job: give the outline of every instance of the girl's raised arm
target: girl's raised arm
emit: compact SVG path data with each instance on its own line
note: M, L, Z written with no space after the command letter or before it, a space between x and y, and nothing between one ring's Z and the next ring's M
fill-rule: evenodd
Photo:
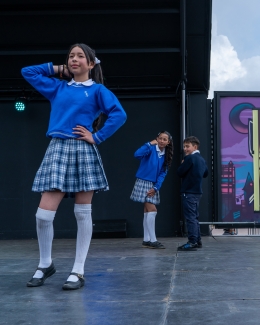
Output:
M56 67L54 71L54 67L52 63L50 62L51 63L47 63L39 65L30 66L22 68L21 72L26 81L28 82L38 91L44 96L48 99L51 100L60 82L58 79L54 78L49 78L49 77L54 75L57 68Z
M143 146L136 150L135 154L134 152L134 157L138 159L142 159L145 156L149 155L151 152L151 144L152 143L148 142L143 145Z

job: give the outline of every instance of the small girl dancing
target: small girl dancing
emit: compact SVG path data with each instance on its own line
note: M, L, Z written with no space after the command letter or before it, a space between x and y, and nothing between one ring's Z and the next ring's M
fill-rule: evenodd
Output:
M31 85L51 102L51 111L47 135L51 140L41 165L35 177L32 190L36 192L41 192L42 196L36 215L36 225L40 255L40 261L38 267L31 280L27 283L27 287L37 287L43 285L45 280L56 272L51 256L53 233L53 222L57 208L65 194L75 197L74 211L78 227L76 245L76 255L72 271L63 286L64 290L80 289L84 284L84 266L89 247L92 234L91 202L94 191L107 190L108 185L100 155L96 146L112 135L126 121L126 115L116 96L103 85L103 77L100 62L95 56L94 50L84 44L73 44L69 50L66 61L66 65L56 66L50 63L27 67L22 69L22 75ZM100 131L95 128L99 123L101 113L109 116ZM54 74L63 75L71 78L70 82L52 77Z
M157 206L160 202L159 190L170 167L172 162L173 152L173 144L172 137L168 131L163 131L158 134L157 139L146 143L134 153L135 158L141 160L139 168L136 174L137 178L130 198L135 201L144 203L144 217L143 222L144 236L142 246L144 247L156 249L165 249L164 245L157 241L155 233L155 218L157 214L156 204Z

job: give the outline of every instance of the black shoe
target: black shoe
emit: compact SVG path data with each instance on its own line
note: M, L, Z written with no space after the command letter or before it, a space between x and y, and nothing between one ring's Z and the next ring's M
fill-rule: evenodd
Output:
M200 240L197 242L198 248L202 248L202 241Z
M48 268L44 268L38 267L36 270L36 271L39 270L43 272L43 277L41 278L33 278L28 282L27 283L27 287L37 287L43 285L46 279L52 275L56 272L56 270L53 263L51 263L51 264Z
M143 241L142 244L142 246L146 248L150 247L151 242L149 241Z
M150 244L149 248L156 249L165 249L164 244L163 246L160 242L156 241L154 242L150 242Z
M198 247L198 244L197 243L193 244L189 242L183 245L178 247L178 251L196 251Z
M62 289L65 290L75 290L80 288L84 286L85 282L85 280L83 276L83 275L76 273L72 272L71 274L70 272L70 275L74 275L78 277L79 280L75 282L71 281L66 281L63 286Z

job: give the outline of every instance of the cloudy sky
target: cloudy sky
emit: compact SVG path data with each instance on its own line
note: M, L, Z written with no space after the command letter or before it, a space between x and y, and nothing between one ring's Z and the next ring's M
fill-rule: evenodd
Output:
M213 91L260 91L260 0L213 0L212 23L211 65L211 69L209 98L213 98Z

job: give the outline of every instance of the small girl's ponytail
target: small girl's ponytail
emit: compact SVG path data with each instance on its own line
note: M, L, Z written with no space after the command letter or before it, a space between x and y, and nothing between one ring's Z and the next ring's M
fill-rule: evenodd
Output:
M169 143L165 148L165 158L163 168L164 166L165 171L170 169L173 157L174 148L173 141L171 134L167 131L161 131L157 136L157 137L161 134L163 133L167 135L169 139Z

